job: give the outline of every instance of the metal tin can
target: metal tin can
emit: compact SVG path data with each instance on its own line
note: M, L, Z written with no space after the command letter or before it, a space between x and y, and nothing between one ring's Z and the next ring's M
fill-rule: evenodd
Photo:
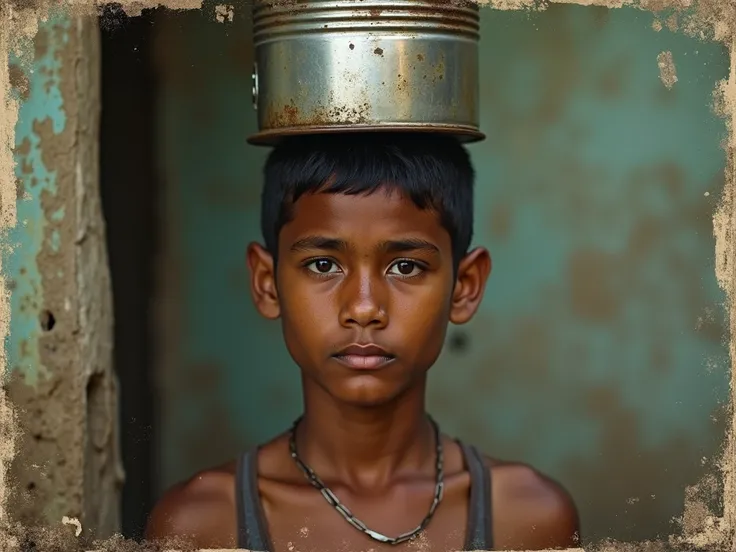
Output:
M253 95L258 117L259 132L247 140L254 145L272 145L287 135L360 131L402 131L448 133L465 142L479 141L485 137L479 130L478 81L479 7L473 2L461 3L445 0L254 0L253 9L255 56Z

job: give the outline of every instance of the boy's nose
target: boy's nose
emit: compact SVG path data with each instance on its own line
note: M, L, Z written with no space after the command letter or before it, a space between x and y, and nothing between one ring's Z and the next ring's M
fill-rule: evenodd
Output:
M374 326L381 327L385 326L387 322L387 312L381 300L379 287L370 278L365 277L348 284L344 289L345 299L340 315L340 321L342 325L347 327L355 325L362 327Z

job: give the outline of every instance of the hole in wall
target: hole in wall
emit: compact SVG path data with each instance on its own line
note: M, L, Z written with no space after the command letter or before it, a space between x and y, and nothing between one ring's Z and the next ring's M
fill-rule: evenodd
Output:
M469 345L469 339L466 333L462 332L456 332L451 335L448 344L448 346L451 352L458 353L465 352Z
M42 330L47 332L52 330L56 323L53 313L47 310L43 310L40 315L39 320L40 318L40 323Z

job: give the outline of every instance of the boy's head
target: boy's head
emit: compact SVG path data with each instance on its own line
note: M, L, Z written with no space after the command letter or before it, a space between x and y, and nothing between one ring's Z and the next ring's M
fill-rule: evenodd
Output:
M252 243L248 252L252 293L259 311L268 318L281 318L287 347L308 380L325 392L344 401L375 404L387 401L423 377L440 353L448 322L466 323L478 308L490 269L490 257L484 248L468 251L472 235L474 171L464 148L452 138L426 134L346 134L290 138L274 150L266 163L261 218L265 248ZM372 344L375 350L361 348Z
M453 138L431 135L369 133L297 137L285 142L271 153L265 167L261 211L261 228L266 247L275 259L278 254L278 237L281 229L293 216L292 206L304 194L320 192L360 195L369 194L379 189L396 191L406 196L420 209L432 209L439 217L440 222L451 237L455 266L467 252L472 238L473 226L473 199L474 171L467 151Z

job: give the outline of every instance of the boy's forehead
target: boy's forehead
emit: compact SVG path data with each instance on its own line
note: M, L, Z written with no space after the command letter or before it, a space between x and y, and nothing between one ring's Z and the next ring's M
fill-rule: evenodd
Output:
M293 206L291 219L282 229L282 237L289 239L297 239L304 234L332 234L351 235L356 239L370 240L372 234L423 234L427 239L440 240L447 234L441 223L439 215L432 209L421 209L409 198L397 191L380 189L370 194L350 194L322 192L306 194L298 199Z

